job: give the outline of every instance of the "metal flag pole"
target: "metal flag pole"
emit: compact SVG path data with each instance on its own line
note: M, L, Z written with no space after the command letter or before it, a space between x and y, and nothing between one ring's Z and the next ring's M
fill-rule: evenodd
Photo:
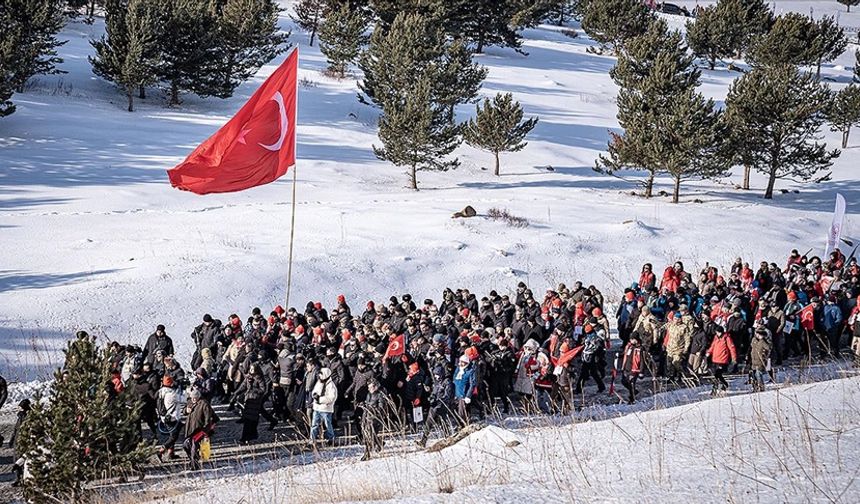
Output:
M286 297L284 309L289 311L290 305L291 283L293 259L293 250L295 227L296 205L297 166L297 154L295 162L292 168L293 177L292 182L291 224L290 233L287 284ZM298 47L295 48L296 54L295 102L295 108L294 112L295 122L293 126L293 147L297 150L298 101L298 80L299 56Z

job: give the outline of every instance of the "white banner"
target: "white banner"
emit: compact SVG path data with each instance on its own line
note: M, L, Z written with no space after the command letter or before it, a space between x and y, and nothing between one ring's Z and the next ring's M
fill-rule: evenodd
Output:
M833 220L828 233L824 260L828 259L831 252L835 249L839 247L840 239L842 234L846 205L845 198L840 194L836 194L836 202Z

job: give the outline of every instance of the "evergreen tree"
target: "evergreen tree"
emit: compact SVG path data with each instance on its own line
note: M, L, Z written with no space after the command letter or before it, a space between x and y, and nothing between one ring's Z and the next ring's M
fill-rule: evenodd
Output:
M467 55L469 73L474 73L474 64L461 44L449 42L439 27L420 14L399 14L386 32L377 27L371 37L369 48L361 57L359 66L364 70L365 80L358 84L364 95L359 97L365 102L369 99L382 108L382 114L379 120L379 136L383 146L373 148L379 158L408 168L411 188L418 190L417 170L446 170L459 164L457 160L443 160L460 144L459 129L454 123L454 104L461 102L465 94L475 90L451 89L452 84L457 78L452 71L453 65L462 65L463 54Z
M620 88L617 101L619 122L624 130L622 135L613 134L608 147L608 156L601 155L595 167L598 172L611 173L626 169L645 169L649 175L643 183L646 197L651 197L656 174L668 172L676 184L672 200L677 203L681 181L694 177L717 177L724 172L721 153L722 124L712 102L695 92L700 74L693 64L693 56L688 54L681 35L675 31L669 31L664 21L655 20L644 35L629 40L610 74Z
M13 23L10 13L5 9L0 8L0 28L3 34L0 38L0 117L4 117L14 113L16 108L11 99L14 93L15 85L14 60L17 48L16 41L20 38L19 27Z
M157 5L151 0L106 0L105 33L99 40L90 41L97 55L89 57L95 74L118 85L126 93L129 113L134 110L134 94L138 89L152 84L157 80L158 53L158 30Z
M747 52L754 39L759 36L768 33L774 22L773 14L766 0L719 0L717 4L717 16L720 21L718 25L721 29L725 30L722 37L736 58L740 58L743 54Z
M317 32L325 17L330 10L330 0L300 0L294 4L294 13L290 16L296 24L304 31L310 34L309 46L313 46Z
M468 102L476 97L481 84L487 73L486 69L471 60L471 52L461 42L449 42L439 26L426 17L416 14L400 14L388 30L384 30L379 25L375 28L370 38L368 49L361 54L358 65L364 75L363 81L359 82L359 100L363 103L373 102L377 106L399 99L402 91L412 85L418 76L427 75L431 77L433 102L447 106L452 111L456 104Z
M170 106L180 105L180 92L190 92L203 96L210 96L216 92L213 88L219 57L219 51L216 13L211 9L208 0L168 0L163 3L160 49L162 62L159 66L159 80L166 84L169 95Z
M522 40L516 29L516 22L529 22L531 15L526 7L516 0L439 0L447 7L439 9L445 20L445 28L447 33L456 38L462 37L475 44L477 53L482 53L485 46L496 45L518 49L522 46ZM519 20L514 19L520 14Z
M538 118L533 118L523 121L523 111L519 102L514 101L511 93L501 94L496 95L492 101L488 98L484 99L483 107L476 105L476 118L468 120L463 130L464 139L469 145L493 153L495 161L494 174L500 176L500 161L499 156L501 152L514 152L522 150L527 144L524 140L525 136L537 125Z
M828 151L825 143L821 142L820 129L824 121L824 112L830 101L830 93L827 86L819 83L815 76L801 72L796 67L789 65L756 68L739 79L731 86L726 102L726 117L730 128L734 130L732 137L745 139L741 145L733 145L736 157L748 160L754 168L768 176L768 182L764 197L772 200L775 180L787 178L810 181L822 170L826 169L839 154L839 150Z
M777 17L769 33L756 37L749 50L748 59L755 65L812 65L818 60L815 49L816 35L816 25L812 19L802 14L790 12Z
M582 27L590 37L601 44L601 50L610 47L617 53L622 47L625 41L646 32L650 23L653 19L653 15L648 7L640 0L581 0Z
M450 109L433 101L433 84L428 75L416 76L416 81L402 92L402 99L386 102L383 107L383 112L379 119L379 129L378 134L383 147L372 146L376 156L397 166L406 166L410 187L418 191L417 170L447 170L459 166L458 159L449 160L443 159L459 146L461 140ZM391 32L398 26L396 19Z
M814 31L814 36L811 51L815 58L816 70L816 77L820 78L820 72L822 63L827 63L832 61L842 54L847 46L848 42L843 30L838 24L833 16L825 16L817 21L813 21Z
M717 6L712 5L702 8L694 21L689 21L686 26L686 40L689 47L696 56L706 60L710 69L714 69L717 60L733 55L733 49L729 35L729 29L726 25L728 20L722 15Z
M55 66L63 62L62 58L57 56L57 48L66 43L58 40L55 36L64 26L64 4L62 0L0 0L0 19L3 23L3 44L12 48L11 53L3 63L3 67L10 72L9 80L15 92L22 92L27 81L34 75L64 73Z
M827 118L831 126L832 131L838 131L842 133L842 149L847 148L851 127L860 123L860 86L855 84L851 84L835 94L827 110Z
M289 48L288 35L280 33L277 24L280 9L274 0L223 0L223 5L216 12L217 17L216 26L217 59L214 63L208 90L201 95L225 98L230 97L239 85L253 75L264 65Z
M329 72L339 77L344 77L349 63L354 62L359 56L362 46L367 43L367 38L364 34L366 27L366 19L360 11L352 10L345 4L339 9L333 10L321 25L319 34L321 51L327 58Z
M99 478L140 474L140 468L151 453L151 448L142 441L140 433L139 406L127 390L117 394L110 385L110 368L113 355L107 350L99 350L93 340L83 332L79 332L75 340L70 342L66 350L64 367L57 371L49 393L50 403L43 402L41 397L36 398L19 434L18 447L27 459L31 477L24 480L24 491L26 499L36 502L80 502L84 500L85 484Z
M847 12L851 12L850 11L851 6L855 6L860 5L860 0L836 0L841 4L846 5L847 8Z

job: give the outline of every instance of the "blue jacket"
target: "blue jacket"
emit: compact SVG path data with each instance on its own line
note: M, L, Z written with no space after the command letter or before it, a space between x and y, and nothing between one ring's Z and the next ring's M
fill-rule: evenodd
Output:
M841 311L838 305L834 304L828 304L824 306L823 323L826 331L837 330L841 327L843 319Z
M474 363L470 363L466 368L459 368L454 371L454 380L455 396L458 400L472 396L472 391L476 388Z

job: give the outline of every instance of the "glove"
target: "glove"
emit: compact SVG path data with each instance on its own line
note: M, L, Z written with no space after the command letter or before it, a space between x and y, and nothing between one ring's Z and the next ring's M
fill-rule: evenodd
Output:
M318 402L320 397L321 396L317 393L313 393L312 396L313 399Z
M464 398L464 403L468 405L469 404L471 403L471 399L469 397L465 397L467 398Z

